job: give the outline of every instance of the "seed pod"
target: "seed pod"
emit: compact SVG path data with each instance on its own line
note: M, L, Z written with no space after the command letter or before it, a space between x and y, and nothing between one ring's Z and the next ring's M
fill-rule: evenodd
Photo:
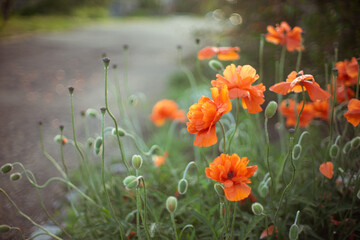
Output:
M277 103L274 101L270 101L267 106L265 110L265 117L269 119L273 117L275 115L277 108Z
M136 169L140 169L143 163L143 160L141 156L139 155L133 155L132 160L132 166Z
M359 136L354 138L351 140L351 148L353 149L357 149L360 145L360 137Z
M167 210L171 213L174 213L176 211L177 207L177 198L176 198L172 196L171 196L167 198L166 202L166 206Z
M107 68L109 66L110 60L108 57L104 57L103 59L104 67Z
M3 224L1 225L0 226L0 233L5 233L9 231L10 231L11 227L7 225Z
M181 179L178 183L178 192L183 195L184 194L187 192L188 185L188 181L187 180L183 178L184 179Z
M22 176L21 173L17 172L16 173L12 173L10 176L10 180L12 181L16 181L22 178L20 177Z
M4 164L1 168L1 172L5 174L10 172L13 168L13 165L9 163Z
M254 203L253 203L251 207L252 211L255 215L261 215L263 213L264 209L262 205L260 203L256 202Z
M124 186L129 189L131 189L136 188L139 184L138 178L135 176L131 175L127 177L123 180L123 182Z
M335 144L333 144L330 149L329 152L331 158L336 158L338 156L339 152L339 147Z
M211 60L210 62L209 60L209 64L208 62L210 68L215 71L218 72L224 71L223 70L224 68L221 62L217 60Z
M224 189L222 185L218 183L215 183L214 186L214 188L217 194L220 198L225 197Z
M299 229L299 227L295 224L294 224L290 227L289 234L289 238L290 240L294 240L298 239Z
M302 150L302 148L300 144L296 144L293 149L292 152L292 156L293 160L298 160L300 157Z

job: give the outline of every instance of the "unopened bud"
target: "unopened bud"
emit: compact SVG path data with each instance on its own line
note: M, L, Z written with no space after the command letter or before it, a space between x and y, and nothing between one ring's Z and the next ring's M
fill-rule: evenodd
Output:
M94 148L94 153L95 155L99 155L100 153L100 148Z
M87 139L87 145L90 149L92 147L94 143L94 139L91 137Z
M87 116L96 118L98 115L98 111L94 109L90 108L86 110L86 114Z
M260 215L262 214L264 209L262 205L260 203L256 202L257 203L253 203L251 207L252 211L255 215Z
M1 172L4 174L9 173L11 170L12 172L13 166L11 163L7 163L5 164L1 167Z
M68 89L70 94L73 94L74 90L74 88L73 87L69 87Z
M344 173L344 171L340 166L338 169L340 173Z
M104 57L106 58L103 58L103 62L105 67L107 68L109 66L110 60L108 57Z
M289 234L289 238L290 240L294 240L298 239L299 231L299 227L295 224L294 224L290 227Z
M217 194L220 198L225 197L224 189L222 185L218 183L215 183L214 186L214 188Z
M351 148L353 149L357 149L360 145L360 137L359 136L354 138L351 140Z
M300 144L296 144L293 148L292 152L292 156L293 160L297 160L299 159L302 152L302 148Z
M351 149L351 141L348 141L344 146L342 151L343 151L344 154L347 154Z
M21 174L18 172L11 174L10 177L11 182L12 181L16 181L20 179L21 179Z
M136 169L140 169L142 165L143 161L142 157L139 155L133 155L132 160L132 166Z
M0 226L0 233L5 233L11 230L11 227L7 225L3 224L1 225Z
M339 147L335 144L333 144L330 149L329 152L331 158L336 158L338 156L339 152Z
M131 189L136 188L139 184L138 178L135 176L131 175L127 177L123 180L123 182L124 186L129 189Z
M117 134L122 137L123 136L125 136L125 132L122 128L118 128L117 131L116 131L115 127L112 131L112 134L116 136L116 134Z
M270 101L267 106L265 110L265 117L269 119L273 117L275 115L277 108L277 103L274 101Z
M176 211L177 207L177 198L176 198L172 196L171 196L167 198L166 202L166 206L167 210L171 213L174 213Z
M223 71L224 68L221 62L217 60L210 60L208 64L209 64L209 67L213 70L217 72L219 72Z
M187 191L188 186L188 182L187 180L183 178L184 179L181 179L178 183L178 192L181 194L185 194Z
M101 137L97 137L97 139L95 141L95 148L99 148L103 145L102 144L103 141Z
M128 100L129 100L130 105L135 106L138 104L139 100L138 96L137 96L133 94L134 95L130 95Z

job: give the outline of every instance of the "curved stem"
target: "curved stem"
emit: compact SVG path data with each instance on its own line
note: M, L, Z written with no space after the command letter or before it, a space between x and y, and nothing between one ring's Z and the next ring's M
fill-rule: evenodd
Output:
M262 81L263 77L263 57L264 43L265 39L264 34L261 34L260 38L259 55L259 84Z
M228 148L230 152L231 150L231 143L233 139L234 135L235 136L239 123L239 118L240 118L239 116L240 112L239 110L240 100L241 99L237 98L236 111L235 129L234 129L233 133L230 138L229 141L228 146L229 144Z
M305 104L305 94L303 85L301 83L302 91L303 103L301 108L297 116L297 120L295 128L295 134L297 131L299 126L300 118L304 108ZM296 106L295 107L296 109Z
M330 127L329 142L329 147L332 141L333 132L334 118L335 107L336 97L337 79L337 75L334 74L334 71L333 73L333 79L334 79L332 83L335 85L330 88L333 89L332 94L333 92L331 107Z
M222 123L219 121L219 125L220 124L223 136L223 149L224 147L223 151L226 155L226 137L224 128Z
M174 232L175 240L178 240L178 236L176 226L174 215L174 213L170 213L172 225L173 225Z
M266 140L266 146L267 144L266 151L266 161L271 181L271 190L269 191L270 193L270 200L272 195L272 190L274 190L275 189L274 180L271 169L270 165L269 156L269 152L270 146L269 141L268 126L268 118L265 118L264 125Z
M188 163L186 167L183 175L183 179L187 178L186 177L187 172L191 165L195 165L197 167L196 163L193 161L192 161Z

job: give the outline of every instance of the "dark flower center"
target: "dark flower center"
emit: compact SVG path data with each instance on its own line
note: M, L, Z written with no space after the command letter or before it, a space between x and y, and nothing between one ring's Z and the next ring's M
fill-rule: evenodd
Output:
M227 175L228 179L232 179L234 176L234 172L233 171L229 171Z

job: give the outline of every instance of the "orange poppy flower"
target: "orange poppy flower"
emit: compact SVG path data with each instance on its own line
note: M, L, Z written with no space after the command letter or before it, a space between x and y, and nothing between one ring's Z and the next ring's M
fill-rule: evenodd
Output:
M249 161L246 156L241 158L235 153L231 156L223 153L215 159L205 171L207 177L214 180L224 184L224 190L226 198L230 201L239 201L246 198L250 195L251 189L246 183L251 183L250 177L256 172L258 166L254 166L246 167Z
M166 120L166 119L170 119L175 120L182 122L185 122L186 120L185 112L182 110L178 109L178 105L172 100L165 99L156 103L153 108L152 114L150 115L150 119L153 121L156 126L160 126L164 124Z
M319 100L312 103L314 111L314 115L316 118L320 118L326 121L330 120L329 119L329 101L319 101Z
M319 168L320 172L326 177L330 179L333 177L333 163L331 162L325 162L321 164Z
M270 225L267 229L263 230L263 231L260 236L260 239L262 239L272 235L274 230L274 226L272 225ZM277 233L277 228L275 228L275 233ZM276 234L275 237L277 237Z
M166 152L165 151L163 156L155 155L152 157L153 162L156 167L160 167L162 165L166 162L166 158L168 157L168 153Z
M344 61L340 61L336 63L336 67L338 70L338 75L337 80L339 85L351 86L357 84L358 72L358 64L357 60L354 56L349 62L346 58Z
M205 147L213 145L217 142L216 129L216 123L220 120L221 116L230 111L232 107L230 100L228 96L228 90L226 86L220 89L216 88L211 88L211 92L213 100L207 97L203 96L199 99L198 103L192 105L189 109L187 116L189 120L187 123L187 130L192 134L197 134L194 142L194 146Z
M309 74L305 74L301 70L298 74L294 71L292 71L288 76L285 82L276 83L276 84L269 88L271 91L284 95L292 91L295 92L302 92L302 87L308 92L309 96L312 101L321 100L327 100L330 96L330 94L324 90L320 88L320 87L315 81L313 76Z
M355 128L360 122L360 100L354 98L350 100L348 104L348 110L344 115L346 118L348 122L350 122Z
M337 87L337 89L336 98L338 103L342 103L348 101L356 95L352 89L345 86L339 86L341 87Z
M244 109L248 109L248 113L256 113L262 111L262 108L259 106L265 101L263 92L265 91L265 87L262 83L254 86L250 86L260 77L256 72L256 71L253 67L249 65L239 66L237 67L233 64L227 66L223 73L224 77L217 73L217 79L211 82L212 86L219 88L223 87L225 85L228 87L230 99L241 98Z
M209 59L213 57L215 55L217 55L218 59L221 60L227 61L232 60L236 60L240 58L239 54L237 52L241 51L239 47L219 47L221 48L213 47L205 47L198 52L198 59L200 60Z
M287 51L291 52L295 50L296 50L300 51L301 43L301 33L303 32L302 28L301 28L297 26L292 29L291 28L287 22L283 21L280 25L276 23L276 27L271 26L267 26L267 30L268 32L265 36L265 37L267 41L275 44L286 45ZM304 49L303 47L302 50Z
M283 116L286 117L286 126L291 127L289 126L295 127L297 119L297 115L295 115L295 100L291 99L289 100L283 100L279 108L280 111ZM314 108L312 104L305 104L304 108L301 114L299 121L299 127L307 127L309 124L313 119L315 117L314 112ZM303 102L301 102L296 105L297 109L297 113L298 115L302 107Z

